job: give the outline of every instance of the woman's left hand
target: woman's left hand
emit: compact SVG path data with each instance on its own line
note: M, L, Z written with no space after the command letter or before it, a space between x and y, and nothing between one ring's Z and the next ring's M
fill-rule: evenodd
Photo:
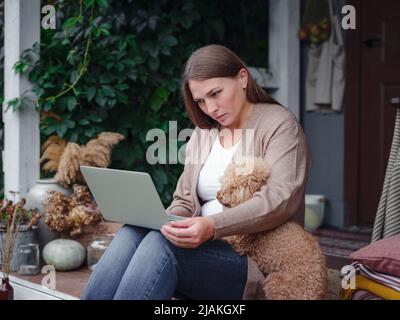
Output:
M168 224L163 226L161 229L161 233L171 242L178 247L187 248L195 248L197 247L214 236L215 229L213 220L208 217L193 217L180 220L176 221L172 221Z

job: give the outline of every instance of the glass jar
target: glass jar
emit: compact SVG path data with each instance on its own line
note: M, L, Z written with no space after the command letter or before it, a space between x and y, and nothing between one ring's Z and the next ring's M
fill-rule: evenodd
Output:
M39 243L26 243L24 244L19 244L17 252L17 270L18 274L23 275L35 275L39 273L40 269L40 264Z
M89 270L93 271L96 265L108 247L112 240L114 236L114 234L108 234L104 235L97 235L93 236L92 240L89 244L87 248L87 263Z

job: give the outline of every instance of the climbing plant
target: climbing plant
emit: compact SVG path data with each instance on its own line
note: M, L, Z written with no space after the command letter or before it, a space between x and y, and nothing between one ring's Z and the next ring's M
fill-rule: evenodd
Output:
M41 43L24 52L14 67L16 72L26 73L33 84L34 102L41 115L40 129L42 142L50 135L56 134L69 141L83 144L102 131L112 131L122 133L126 138L113 152L112 167L150 172L165 205L169 203L182 167L181 165L165 164L150 165L145 158L147 149L154 141L146 141L147 130L159 128L168 134L169 121L175 120L178 124L178 130L192 126L183 108L180 97L180 80L184 62L196 48L209 43L221 43L237 51L247 61L261 65L267 60L264 54L267 42L265 37L256 35L266 25L267 1L257 1L246 5L246 1L142 0L87 0L73 1L61 0L55 2L57 17L57 29L41 29ZM14 110L22 109L32 95L28 92L7 102L7 108Z

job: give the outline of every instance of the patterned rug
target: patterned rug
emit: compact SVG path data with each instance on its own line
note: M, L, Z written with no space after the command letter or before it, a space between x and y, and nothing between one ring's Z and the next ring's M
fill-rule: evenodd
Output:
M330 229L319 229L311 233L317 238L317 239L324 253L328 255L348 258L351 253L369 244L371 237L369 230L361 232L357 231L358 232L344 230Z

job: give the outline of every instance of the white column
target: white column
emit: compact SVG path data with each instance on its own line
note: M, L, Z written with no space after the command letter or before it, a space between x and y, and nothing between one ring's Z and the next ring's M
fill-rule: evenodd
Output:
M40 41L40 0L5 0L4 59L4 91L5 101L3 107L4 135L3 167L4 175L4 189L6 198L13 199L9 191L18 191L20 197L25 197L29 189L39 177L40 170L39 166L40 148L39 115L35 110L33 102L28 104L22 111L14 112L11 108L5 113L6 102L11 99L19 96L32 86L25 75L15 74L13 66L19 59L21 54L24 50L33 46L33 44Z
M272 86L278 89L272 93L272 96L295 114L298 119L300 114L300 42L297 36L298 29L300 24L300 0L269 0L269 67L274 79Z

